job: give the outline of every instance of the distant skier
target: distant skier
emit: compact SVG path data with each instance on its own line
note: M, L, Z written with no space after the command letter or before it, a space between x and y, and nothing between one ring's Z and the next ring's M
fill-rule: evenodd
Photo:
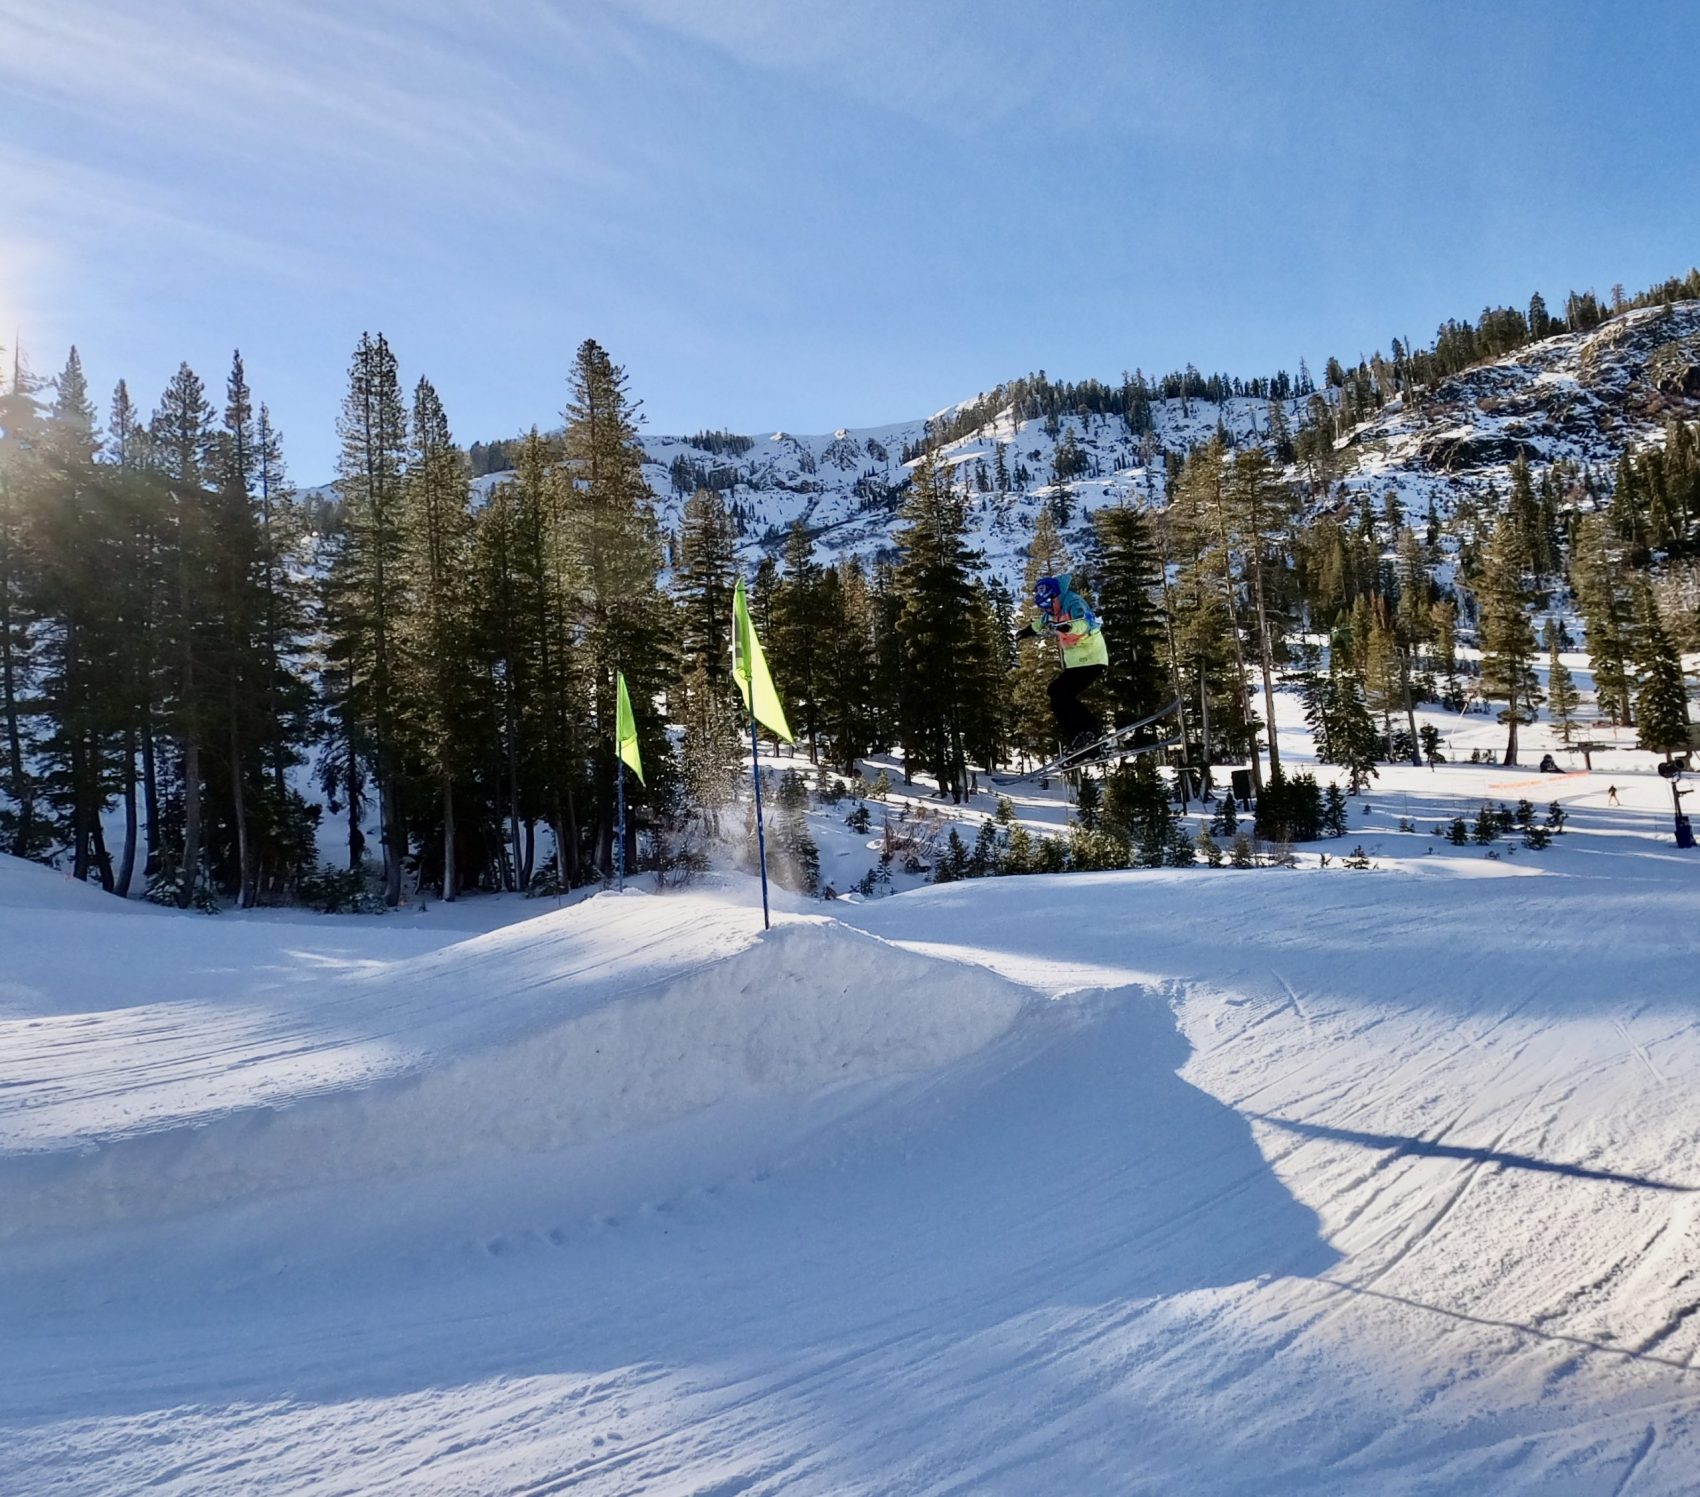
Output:
M1071 574L1039 577L1035 586L1034 601L1039 613L1017 632L1017 639L1054 635L1061 646L1064 669L1049 682L1048 693L1064 751L1078 750L1102 736L1102 729L1093 712L1080 701L1081 695L1107 672L1108 654L1100 623L1082 597L1070 588Z

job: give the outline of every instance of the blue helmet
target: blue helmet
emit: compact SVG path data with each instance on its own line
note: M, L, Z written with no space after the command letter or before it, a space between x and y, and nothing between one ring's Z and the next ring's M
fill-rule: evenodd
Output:
M1063 586L1056 576L1041 576L1035 583L1034 597L1036 605L1042 608L1047 607L1062 595Z

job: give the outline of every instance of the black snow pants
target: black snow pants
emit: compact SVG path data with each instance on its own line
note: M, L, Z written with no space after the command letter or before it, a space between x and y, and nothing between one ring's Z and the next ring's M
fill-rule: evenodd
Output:
M1107 672L1103 664L1066 668L1049 682L1048 695L1058 726L1060 740L1065 748L1073 745L1078 738L1088 734L1096 736L1101 732L1101 725L1093 713L1079 701L1080 696Z

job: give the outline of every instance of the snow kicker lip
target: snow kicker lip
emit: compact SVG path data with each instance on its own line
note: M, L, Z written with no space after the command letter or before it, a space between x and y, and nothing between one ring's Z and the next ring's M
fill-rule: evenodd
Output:
M273 1106L244 1107L193 1123L79 1147L0 1158L0 1241L176 1215L287 1191L372 1178L416 1175L479 1157L547 1153L611 1138L752 1093L805 1095L845 1081L923 1072L972 1054L1008 1030L1028 998L1025 991L984 969L922 956L827 919L784 924L741 952L633 989L529 1034L445 1058L423 1070ZM468 1003L483 1001L478 984L468 982Z

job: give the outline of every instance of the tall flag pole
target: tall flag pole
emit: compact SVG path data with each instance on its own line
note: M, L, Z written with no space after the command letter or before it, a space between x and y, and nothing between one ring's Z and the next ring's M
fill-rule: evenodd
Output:
M794 740L749 615L744 582L740 576L734 590L733 673L749 717L759 861L765 930L770 924L757 726L758 722L788 743Z
M626 827L624 783L625 769L629 766L642 784L644 780L634 715L626 682L623 672L617 672L616 736L617 758L617 834L615 858L618 890L624 891Z

